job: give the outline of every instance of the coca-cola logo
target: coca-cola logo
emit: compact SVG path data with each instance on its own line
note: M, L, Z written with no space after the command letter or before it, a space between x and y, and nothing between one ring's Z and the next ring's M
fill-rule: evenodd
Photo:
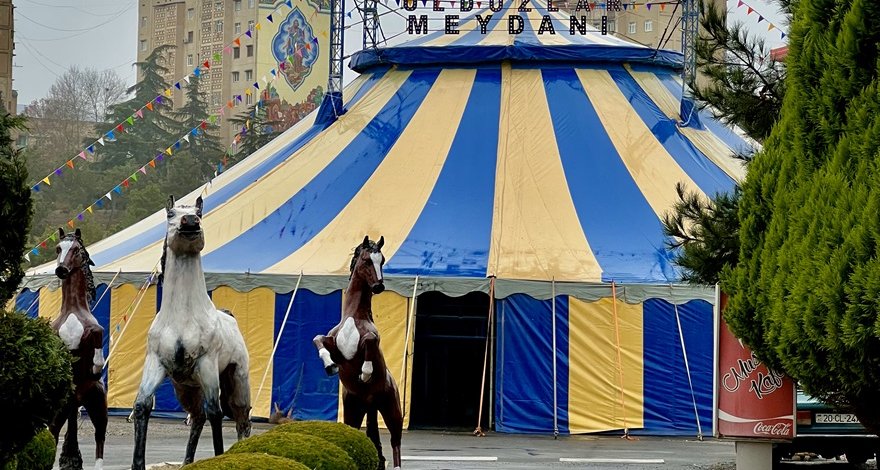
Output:
M754 433L759 435L776 436L782 436L784 437L791 436L792 423L780 422L772 424L765 424L762 422L757 422L754 428Z

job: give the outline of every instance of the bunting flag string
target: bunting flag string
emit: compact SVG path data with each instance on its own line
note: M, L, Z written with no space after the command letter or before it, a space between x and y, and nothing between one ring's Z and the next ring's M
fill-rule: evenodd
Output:
M737 4L737 8L746 7L747 9L747 17L753 13L757 13L758 17L757 23L761 23L763 21L767 21L768 25L767 32L775 29L779 31L780 35L780 39L784 39L787 35L779 26L774 24L765 18L766 17L759 12L753 6L749 5L742 0L738 0Z
M164 153L160 152L154 157L134 170L130 175L67 221L67 226L74 230L77 221L83 222L87 214L94 215L94 208L102 209L105 203L113 200L113 193L123 195L123 188L129 188L133 183L138 182L138 174L147 175L147 168L154 168L165 159L165 155L172 156L182 147L182 142L191 143L191 138L203 136L209 125L219 125L218 114L210 114L208 118L189 130L165 149ZM251 120L262 106L262 98L256 102L254 111L250 112L245 119L245 126L233 137L231 143L226 147L222 157L215 167L214 174L215 178L228 168L228 157L234 154L238 144L251 128ZM24 254L25 260L30 261L30 255L39 255L42 250L48 249L48 243L56 241L54 230L50 230L50 234ZM260 84L257 82L245 89L244 94L249 95L254 94L259 96ZM277 68L270 69L271 81L275 81L278 75L277 71L286 68L285 62L280 62ZM242 95L238 94L231 108L243 102ZM47 186L52 186L48 175L42 182ZM302 50L310 45L306 44L297 47ZM57 169L54 174L61 175L61 169ZM223 112L224 107L220 106L219 113ZM263 77L264 81L268 83L268 77ZM292 56L287 60L292 62ZM268 87L263 92L268 93Z
M162 104L163 99L161 93L139 108L133 113L122 120L78 154L66 160L55 169L44 177L33 181L30 186L33 192L41 191L41 186L50 187L52 175L61 176L65 167L73 170L75 158L78 157L87 162L86 150L92 156L95 152L95 143L103 146L116 140L117 134L121 135L126 132L125 123L129 128L135 125L137 119L144 119L145 114L144 110L154 111L156 105ZM172 87L163 91L164 95L169 98L173 95L172 88L181 90L181 80L190 83L190 75L200 76L202 72L201 67L208 71L213 66L220 65L223 56L218 52L214 52L211 57L190 73L180 79L175 81ZM232 55L232 46L240 47L242 36L253 39L253 31L261 30L261 24L257 22L243 33L236 36L232 41L221 48L224 54ZM282 7L293 9L292 0L288 0L279 4L266 15L266 20L273 23L273 15L283 13Z

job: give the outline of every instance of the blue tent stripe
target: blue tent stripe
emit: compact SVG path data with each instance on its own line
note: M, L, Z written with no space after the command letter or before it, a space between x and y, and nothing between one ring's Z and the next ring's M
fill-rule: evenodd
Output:
M39 290L34 291L27 289L22 289L15 299L15 309L24 313L33 318L37 316L39 311Z
M384 107L337 157L302 189L259 223L204 257L205 270L216 272L259 272L279 262L303 246L332 221L368 180L407 126L440 73L439 69L414 71ZM257 251L253 247L263 247Z
M734 152L740 154L751 154L754 150L748 142L722 123L714 118L705 110L699 110L699 124L707 129L720 139ZM682 88L671 73L666 71L657 73L658 77L664 85L673 95L677 100L681 101Z
M321 132L327 126L314 125L281 149L274 155L240 176L233 182L206 197L204 203L204 211L207 213L230 199L292 155ZM144 230L144 232L114 246L93 254L93 259L98 266L108 264L120 258L140 250L164 237L166 228L164 222ZM346 106L352 106L371 89L387 69L375 70L372 76L361 88Z
M109 343L111 330L110 321L110 312L112 291L106 292L108 288L106 284L102 284L96 287L96 297L90 305L92 312L99 324L104 328L103 343L103 354L106 359L109 354ZM101 299L99 304L97 299Z
M551 300L538 300L523 294L515 294L498 301L499 319L497 329L496 356L498 364L495 371L496 383L495 421L497 432L528 433L553 433L553 392L552 305ZM557 419L560 432L568 433L568 394L569 373L568 352L568 296L560 296L556 298L557 329L556 333L557 345L555 356L557 371Z
M416 223L404 242L385 267L385 274L423 274L478 277L485 277L487 269L494 199L494 183L500 110L501 70L496 68L478 70L468 101L444 166L425 207ZM477 154L482 158L472 158Z
M643 309L644 335L644 428L641 434L665 435L697 435L697 426L694 411L694 395L696 400L700 422L704 434L710 434L712 427L712 416L713 338L711 334L705 334L713 328L713 307L705 301L695 300L678 306L694 391L692 396L687 374L673 305L661 299L645 300Z
M327 295L319 295L301 288L297 293L273 361L272 377L268 379L262 394L271 393L272 403L278 403L283 410L293 409L293 416L299 420L337 420L339 381L337 376L328 377L310 339L317 334L324 334L339 322L341 311L341 290ZM277 340L292 293L275 294L275 315L273 339ZM255 377L252 371L251 381L259 384L260 377Z
M629 72L620 67L609 68L610 74L621 91L655 137L680 166L693 180L703 192L709 195L721 192L728 192L732 190L734 185L734 180L714 163L703 155L692 143L679 132L676 121L668 118L641 88Z
M575 71L561 69L546 69L542 72L557 144L572 199L585 235L595 256L603 271L603 279L624 282L665 281L676 277L663 245L663 235L661 223L630 175L606 132ZM584 138L589 138L589 146L584 145Z
M184 411L176 397L173 386L169 378L166 378L155 392L155 409L154 416L163 417L172 417L180 415ZM162 286L158 285L156 291L156 312L160 312L162 305Z

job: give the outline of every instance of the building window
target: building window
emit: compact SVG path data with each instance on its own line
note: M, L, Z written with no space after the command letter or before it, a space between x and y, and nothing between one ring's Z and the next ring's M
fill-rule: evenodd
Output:
M616 21L614 20L609 20L608 23L608 31L611 32L617 32L616 23Z
M248 105L254 104L253 103L253 95L251 94L247 94L245 97L245 104Z
M631 34L635 34L636 32L636 23L634 22L629 22L628 27L628 33Z
M221 20L217 20L215 23L215 32L219 33L223 31L223 21Z
M188 31L187 33L187 37L185 43L192 43L193 41L193 31Z
M248 57L252 57L253 55L253 45L247 45L246 48L246 56Z
M145 16L141 18L141 27L146 27L147 23L147 17Z
M221 12L222 10L223 12L223 2L215 2L215 11Z
M248 0L248 8L254 8L255 4L255 0Z
M232 71L232 81L235 82L241 81L240 80L240 74L238 71L234 71L233 73Z
M241 24L240 22L236 22L235 24L234 22L234 34L238 35L239 34L241 33Z
M240 58L240 48L238 47L234 47L233 50L233 58L236 59Z
M242 4L241 0L235 0L234 3L234 10L237 11L241 11Z
M140 44L139 49L142 53L143 52L147 51L147 40L140 40Z
M253 31L254 29L254 20L249 20L248 23L248 30Z
M190 20L194 19L195 15L195 13L193 8L189 8L188 10L187 8L187 19Z
M653 30L653 24L652 20L645 20L644 23L644 31L647 32L652 32Z
M248 81L253 80L253 71L251 70L246 70L245 73L245 80L247 80Z
M194 64L194 59L192 54L188 54L190 55L187 55L187 66L193 66Z

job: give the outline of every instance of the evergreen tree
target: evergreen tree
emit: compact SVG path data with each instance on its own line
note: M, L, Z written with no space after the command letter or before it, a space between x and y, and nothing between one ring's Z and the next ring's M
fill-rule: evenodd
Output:
M665 234L669 237L666 245L669 250L674 252L674 263L682 269L682 280L691 284L713 285L719 282L722 271L727 267L736 266L739 253L739 235L738 204L740 193L738 187L733 194L720 193L708 201L694 192L688 193L682 184L678 184L676 188L679 200L671 211L665 215L662 222Z
M181 136L182 126L171 117L172 101L164 92L172 87L162 76L169 71L164 65L172 46L159 46L142 62L136 63L141 75L141 80L128 89L128 93L134 95L130 100L111 106L107 117L108 125L99 128L102 136L109 131L113 131L117 141L111 145L99 148L99 160L104 168L147 161L157 153L162 151ZM143 119L134 120L134 125L124 124L125 132L120 133L113 130L117 123L124 122L139 109L151 101L153 110L143 109ZM157 96L161 96L161 103L154 102Z
M0 224L3 228L0 232L0 307L13 297L24 274L22 264L33 211L32 207L31 190L29 186L26 164L19 152L13 145L12 131L25 129L25 117L13 116L0 107Z
M202 128L201 124L208 121L209 116L206 93L200 89L201 78L192 76L189 83L186 87L186 103L172 114L181 124L185 132L190 132L189 143L181 151L168 161L170 189L173 188L177 191L187 192L209 180L213 175L217 164L223 156L225 150L218 137L213 132L213 126L207 125ZM197 135L192 134L192 129L197 129Z
M739 210L740 230L739 263L722 274L722 288L731 294L726 318L734 333L745 341L767 365L794 377L809 394L855 413L870 432L880 432L880 315L880 114L880 3L873 0L798 0L791 29L786 92L779 120L766 142L763 151L754 159L743 187Z
M230 119L230 122L234 125L233 129L237 129L241 138L239 142L235 156L235 161L240 161L271 141L282 133L278 130L281 122L268 115L267 108L253 105L245 111Z
M739 126L752 138L762 142L768 135L779 115L785 90L785 66L771 57L763 39L749 33L741 23L727 25L725 12L719 12L714 3L705 4L701 3L701 34L695 46L698 70L708 79L708 84L690 83L695 97L701 107L711 106L716 117L725 122ZM790 16L790 4L784 0L780 3L784 12Z

